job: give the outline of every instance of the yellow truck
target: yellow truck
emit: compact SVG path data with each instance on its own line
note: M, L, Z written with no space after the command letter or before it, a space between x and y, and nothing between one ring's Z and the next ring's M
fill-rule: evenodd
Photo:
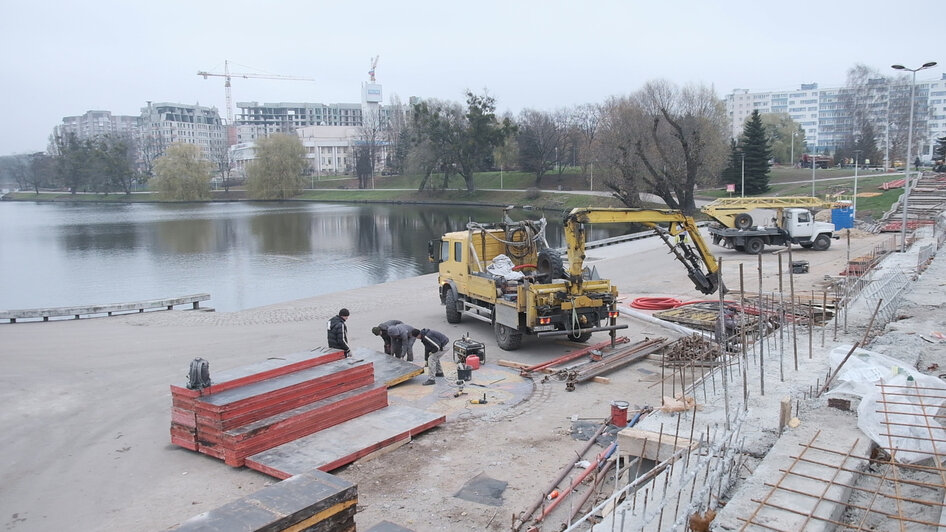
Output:
M567 270L559 251L549 247L545 235L546 219L514 221L505 213L501 222L489 223L470 222L465 231L450 232L429 243L430 260L438 264L438 291L449 323L459 323L464 315L492 324L498 345L505 350L514 350L520 347L523 335L563 336L585 343L594 332L608 331L614 339L615 330L627 327L616 323L618 290L609 280L597 278L584 268L586 224L605 223L638 223L653 229L687 270L697 289L705 294L714 293L719 286L718 265L703 240L692 218L673 210L635 209L577 208L564 215L563 226L566 243Z

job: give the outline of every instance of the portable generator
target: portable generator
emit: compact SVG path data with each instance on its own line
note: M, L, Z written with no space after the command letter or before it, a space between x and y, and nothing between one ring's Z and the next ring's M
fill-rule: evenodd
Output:
M466 335L454 342L453 346L455 358L457 363L466 363L468 356L475 355L479 358L480 364L484 364L486 360L485 345L481 342L475 341L469 337L469 332Z

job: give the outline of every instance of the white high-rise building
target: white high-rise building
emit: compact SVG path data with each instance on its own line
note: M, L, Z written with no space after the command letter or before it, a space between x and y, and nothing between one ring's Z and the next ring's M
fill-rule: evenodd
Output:
M843 143L853 127L853 119L842 100L850 95L847 88L819 88L817 83L801 85L799 89L774 91L753 91L738 88L725 97L732 128L732 137L738 139L742 133L746 118L756 109L761 113L786 113L803 128L809 149L814 149L815 153L832 153ZM938 80L917 80L915 90L914 113L917 136L921 141L916 146L922 160L930 162L936 139L946 135L946 73ZM864 102L860 103L874 128L877 146L883 150L890 142L888 137L892 103L909 105L910 84L879 77L869 81L864 90ZM889 154L890 159L902 159L904 154Z

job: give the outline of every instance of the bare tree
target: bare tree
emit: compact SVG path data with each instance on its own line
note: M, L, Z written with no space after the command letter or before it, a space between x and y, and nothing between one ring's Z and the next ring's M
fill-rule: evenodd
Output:
M634 96L647 121L648 134L638 137L634 145L635 154L644 165L643 181L649 190L663 199L668 206L689 213L695 212L694 190L697 184L710 184L725 165L728 152L728 120L723 103L709 86L696 85L679 88L667 81L654 81L647 84Z
M589 167L594 163L594 147L601 121L601 106L594 104L584 104L577 107L573 113L572 128L575 133L578 149L578 163L581 169L581 176L589 182Z
M356 172L359 182L359 189L372 189L373 181L385 135L385 130L379 112L370 109L363 117L363 122L359 129L359 138L356 142L358 143L356 150Z
M636 102L627 97L611 97L601 108L601 114L595 152L596 160L600 161L603 185L613 192L614 196L630 207L637 207L641 205L640 195L642 184L640 176L644 169L634 150L635 142L644 135L643 126L645 118L641 108Z
M539 188L543 176L557 163L555 159L564 133L555 117L549 113L532 109L525 109L519 114L517 140L520 169L535 174L535 186Z

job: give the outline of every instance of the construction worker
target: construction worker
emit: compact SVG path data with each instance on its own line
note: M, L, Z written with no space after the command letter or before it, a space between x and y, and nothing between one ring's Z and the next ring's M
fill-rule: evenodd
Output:
M391 350L393 355L399 359L405 359L408 361L413 361L413 345L415 338L411 335L411 331L415 329L410 325L402 323L390 326L386 331L391 340Z
M443 377L440 359L450 341L448 337L442 333L437 331L425 328L421 330L415 329L411 330L411 336L416 339L419 338L425 349L425 358L428 368L428 378L422 385L431 385L435 384L435 377Z
M337 315L332 317L327 324L327 335L328 347L341 350L343 351L346 357L351 357L351 351L348 343L347 334L347 327L346 323L350 313L347 308L341 308Z
M372 333L376 336L380 336L383 342L384 349L384 353L390 355L392 354L391 345L391 339L387 332L389 327L404 323L399 320L389 320L379 324L379 325L372 328Z

